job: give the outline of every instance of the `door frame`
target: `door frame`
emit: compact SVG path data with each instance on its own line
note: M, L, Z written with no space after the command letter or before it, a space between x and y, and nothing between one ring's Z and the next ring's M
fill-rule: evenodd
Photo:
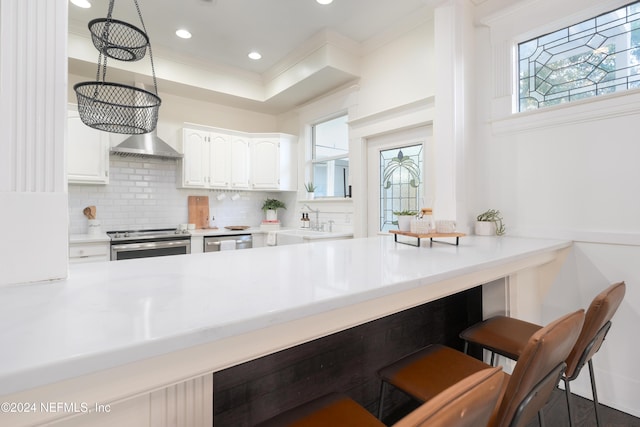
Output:
M366 181L366 236L388 235L389 233L379 231L380 193L380 175L379 160L381 151L412 145L423 144L423 165L422 178L424 182L422 198L426 207L433 207L435 187L435 174L433 161L434 157L433 126L429 124L403 129L377 136L370 137L365 139L366 151L366 168L367 172Z

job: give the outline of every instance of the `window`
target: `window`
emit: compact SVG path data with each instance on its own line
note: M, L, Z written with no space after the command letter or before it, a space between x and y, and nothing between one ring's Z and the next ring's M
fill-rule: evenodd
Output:
M348 134L347 114L312 126L312 180L316 188L315 197L346 197L348 185L347 180L349 167Z
M636 2L569 27L525 42L518 45L519 75L519 111L525 111L640 87L640 2Z
M422 171L423 167L423 145L419 144L381 151L379 163L380 171L380 231L388 231L396 228L397 218L394 212L403 211L414 211L419 212L421 207L420 197L423 193Z

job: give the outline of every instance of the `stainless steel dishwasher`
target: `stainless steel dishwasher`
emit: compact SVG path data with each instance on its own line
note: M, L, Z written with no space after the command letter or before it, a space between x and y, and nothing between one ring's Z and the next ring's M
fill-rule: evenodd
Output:
M222 241L234 241L235 245L234 249L245 249L252 248L252 234L241 234L237 235L213 236L204 236L204 252L211 252L220 251L223 245Z

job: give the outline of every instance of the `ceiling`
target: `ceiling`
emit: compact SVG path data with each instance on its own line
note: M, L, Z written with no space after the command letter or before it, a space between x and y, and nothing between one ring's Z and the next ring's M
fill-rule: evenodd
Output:
M331 63L321 64L302 78L289 79L283 84L283 75L318 49L321 44L344 50L355 63L369 50L384 42L386 35L398 34L403 27L414 24L417 16L424 16L437 0L336 0L330 5L320 5L314 0L138 0L155 58L171 58L183 65L213 70L219 75L223 73L233 79L247 82L244 94L242 89L207 88L209 95L220 95L246 101L256 109L272 112L282 111L307 101L312 97L358 78L357 66ZM90 0L92 8L82 9L69 3L69 36L84 37L89 44L87 24L91 19L107 17L109 0ZM114 2L113 17L142 28L133 0L118 0ZM86 72L89 60L73 53L77 50L70 42L70 73ZM187 40L176 37L175 32L179 28L187 28L194 36ZM162 75L161 61L156 61L156 73L163 82L170 82L173 78ZM262 53L262 59L255 62L246 56L252 49ZM202 84L173 79L175 84L202 88ZM93 64L98 59L94 49Z

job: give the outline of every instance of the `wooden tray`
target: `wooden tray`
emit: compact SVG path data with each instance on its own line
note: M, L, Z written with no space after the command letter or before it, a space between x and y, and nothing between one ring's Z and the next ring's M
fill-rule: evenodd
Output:
M434 238L441 238L454 237L456 238L455 245L457 246L459 243L459 238L464 236L467 234L454 232L452 233L436 233L422 234L407 232L396 230L390 230L389 232L394 235L394 241L398 243L408 244L414 246L420 246L420 240L423 238L430 238L430 244L434 243ZM399 235L417 238L417 245L412 245L411 243L403 242L398 242L397 237ZM453 244L448 242L443 242L435 240L435 242Z
M230 230L244 230L250 228L250 226L226 226L223 228Z

